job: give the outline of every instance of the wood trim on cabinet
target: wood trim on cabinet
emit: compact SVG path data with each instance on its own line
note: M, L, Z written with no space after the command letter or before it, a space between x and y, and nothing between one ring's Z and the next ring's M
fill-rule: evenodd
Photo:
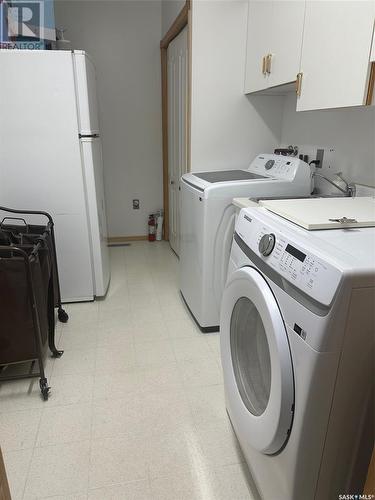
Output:
M188 124L187 122L188 133L187 137L188 141L187 145L188 151L188 165L190 170L190 137L191 95L190 96L191 83L191 0L186 0L185 4L160 43L161 55L161 81L162 103L162 145L163 167L163 201L164 217L163 238L169 241L169 188L168 175L169 171L168 164L168 70L167 49L172 40L188 25L189 57L189 61L188 68L189 72L188 107Z
M373 96L375 80L375 62L372 62L371 65L367 93L365 104L367 105L371 105L373 101Z

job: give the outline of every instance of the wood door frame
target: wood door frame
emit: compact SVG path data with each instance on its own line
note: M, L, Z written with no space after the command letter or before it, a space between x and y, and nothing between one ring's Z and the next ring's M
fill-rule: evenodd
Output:
M190 141L191 87L191 0L186 0L185 4L160 43L161 57L161 78L162 100L162 146L163 168L163 197L164 223L163 236L164 240L169 240L169 188L168 139L168 68L167 49L172 40L187 26L188 28L188 98L187 121L187 152L188 170L190 170Z

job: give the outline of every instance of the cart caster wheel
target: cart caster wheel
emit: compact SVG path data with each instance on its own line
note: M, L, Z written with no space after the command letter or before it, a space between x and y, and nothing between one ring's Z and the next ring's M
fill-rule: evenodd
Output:
M64 309L60 308L58 310L58 318L60 322L65 323L68 321L69 317L67 313L66 313Z
M42 390L42 397L44 401L47 401L49 397L49 392L50 388L45 388L47 389Z
M50 387L48 386L47 379L40 379L39 385L40 385L41 392L43 400L46 401L48 400L49 395Z

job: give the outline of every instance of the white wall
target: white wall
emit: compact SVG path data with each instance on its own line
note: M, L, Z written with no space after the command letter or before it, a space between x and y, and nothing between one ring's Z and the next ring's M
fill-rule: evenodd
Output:
M109 1L104 2L90 1L55 1L56 26L67 28L66 37L72 41L72 47L86 50L93 58L96 64L105 175L106 198L110 236L142 235L147 233L147 214L162 207L162 164L160 68L161 2L156 0L146 1ZM141 210L132 210L132 198L140 198Z
M358 183L375 186L375 107L349 108L343 109L301 112L296 113L296 98L294 94L290 94L285 100L282 126L281 139L283 145L292 144L302 146L301 152L312 146L334 147L335 151L331 158L330 168L324 167L322 173L330 175L341 170L348 180ZM323 181L318 183L325 191L338 192L330 189L328 184Z
M271 152L280 142L283 99L275 96L255 96L249 97L244 95L244 78L247 20L247 1L237 0L207 1L196 0L192 1L192 106L191 167L192 171L237 168L246 168L254 157L261 152Z
M170 27L186 3L185 0L162 0L162 29L161 38L163 37Z

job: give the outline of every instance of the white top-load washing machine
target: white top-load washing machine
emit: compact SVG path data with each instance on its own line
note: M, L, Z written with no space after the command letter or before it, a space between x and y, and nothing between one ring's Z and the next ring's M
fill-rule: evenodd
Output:
M232 198L241 196L254 197L287 195L308 196L311 192L311 169L306 163L296 158L269 154L261 154L256 157L247 170L236 170L188 173L181 177L181 237L180 260L180 289L183 297L194 318L203 332L215 331L219 329L220 303L227 276L227 269L235 219L235 208L232 204Z
M228 279L223 295L220 326L221 332L221 350L227 410L250 470L263 500L321 500L338 499L340 494L361 494L374 440L374 374L375 228L306 231L261 207L244 209L240 213L236 225L228 272Z

